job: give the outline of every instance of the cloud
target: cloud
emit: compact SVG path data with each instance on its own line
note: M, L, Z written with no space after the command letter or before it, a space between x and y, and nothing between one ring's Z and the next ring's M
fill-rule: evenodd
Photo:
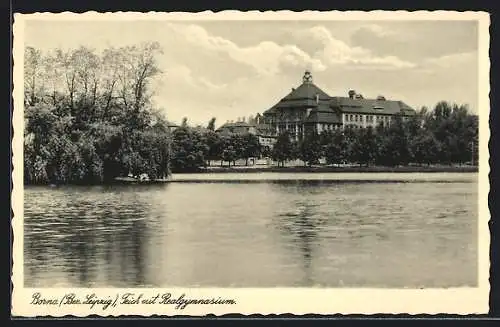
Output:
M168 78L171 82L175 83L179 83L186 84L192 87L202 89L206 91L214 91L219 90L225 88L228 84L217 84L212 82L205 77L201 76L194 76L190 68L186 66L182 65L176 65L168 68Z
M301 38L311 39L321 44L320 49L314 53L314 57L326 63L330 66L341 65L345 65L348 67L358 69L381 69L379 70L412 68L416 66L414 63L403 60L394 55L378 56L374 54L371 50L358 46L352 46L341 40L334 37L329 30L322 26L316 26L300 32ZM377 31L377 33L386 33L379 28L372 26L371 28Z
M358 33L362 32L369 33L370 36L375 36L380 38L385 37L389 37L396 38L399 36L398 35L394 30L390 30L377 24L367 24L360 27L357 32Z
M175 32L183 36L186 41L197 47L227 55L236 62L245 64L252 67L261 74L272 75L279 73L283 66L293 66L310 67L318 72L326 69L325 65L319 60L311 58L306 52L294 45L280 45L274 42L268 41L263 41L253 46L245 47L240 47L235 43L227 39L209 34L204 28L196 25L180 25L170 24L170 28Z
M379 70L414 68L416 64L401 59L394 55L377 56L371 50L357 46L352 46L341 40L335 38L329 30L323 26L319 26L298 30L293 39L294 44L263 40L256 44L245 46L241 46L229 39L209 33L204 27L192 24L188 25L171 23L168 26L172 32L189 45L201 51L224 56L236 63L243 64L251 68L260 75L269 75L273 76L291 71L310 69L315 72L322 72L330 68L334 68L340 65L353 69ZM374 25L369 28L380 34L387 33Z
M369 49L375 54L379 56L393 55L405 60L415 62L420 62L426 58L438 57L450 54L466 52L477 50L477 22L453 21L407 21L405 22L377 22L377 24L365 24L355 29L350 37L350 42L354 45Z
M419 21L363 23L350 21L332 22L263 22L243 21L221 22L215 28L213 22L167 22L163 21L126 23L120 22L31 22L25 31L26 43L48 51L59 46L72 47L86 45L97 49L154 40L162 44L165 53L158 60L164 73L157 81L155 100L159 106L166 108L168 118L178 122L185 116L192 122L206 123L212 116L216 116L219 123L240 116L246 116L268 109L300 83L305 68L311 69L316 84L331 95L345 95L351 87L369 97L383 94L388 98L402 100L413 106L426 105L431 106L440 100L469 103L473 109L477 106L478 89L477 40L477 26L468 22Z
M477 55L477 51L470 52L466 52L440 56L435 58L431 58L424 61L424 65L430 68L454 68L458 69L463 68L463 65L475 65L478 59Z

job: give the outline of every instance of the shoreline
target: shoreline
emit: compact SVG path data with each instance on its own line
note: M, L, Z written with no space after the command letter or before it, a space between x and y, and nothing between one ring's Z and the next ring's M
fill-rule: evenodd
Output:
M262 173L266 172L279 173L476 173L479 171L478 166L463 166L459 167L453 166L428 166L430 167L422 166L386 167L331 167L333 166L311 167L250 167L240 166L238 167L216 167L189 172L174 172L173 175L193 174L212 174L235 173Z
M162 184L174 182L196 181L229 180L217 178L211 178L206 175L220 176L233 174L234 175L247 175L243 176L230 178L233 181L247 181L252 179L248 176L265 173L282 174L318 174L313 180L321 179L321 174L330 173L337 173L350 177L346 180L356 180L363 181L367 178L362 174L374 174L393 173L402 175L407 174L438 173L478 173L478 166L468 166L456 167L452 166L438 167L420 167L416 166L394 167L296 167L243 167L220 167L187 172L173 172L170 178L144 181L134 180L127 177L118 177L113 181L98 183L70 183L24 184L24 186L48 186L55 187L67 185L92 186L120 185L141 185ZM360 174L359 178L352 179L352 174ZM283 180L280 176L276 180ZM387 181L391 181L390 177ZM379 181L379 178L374 179Z

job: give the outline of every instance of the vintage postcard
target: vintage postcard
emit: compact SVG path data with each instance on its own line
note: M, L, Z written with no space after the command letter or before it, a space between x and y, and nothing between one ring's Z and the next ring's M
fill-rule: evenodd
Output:
M489 113L489 14L482 12L421 11L325 12L206 12L196 13L39 13L14 16L13 197L13 274L12 315L17 317L150 315L303 314L447 313L456 314L487 313L489 292L488 167Z

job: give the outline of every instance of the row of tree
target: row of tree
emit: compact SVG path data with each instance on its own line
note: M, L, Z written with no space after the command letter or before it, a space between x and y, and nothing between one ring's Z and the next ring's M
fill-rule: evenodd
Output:
M172 154L171 167L174 172L193 171L211 164L212 161L220 161L221 166L227 161L229 166L235 165L236 160L245 159L247 165L250 158L258 157L265 153L260 144L257 136L249 133L245 134L234 134L222 135L214 131L215 118L212 118L206 128L196 127L189 127L185 118L182 124L173 132L172 139Z
M156 57L162 51L157 43L145 43L140 45L106 49L101 54L84 47L66 52L61 50L45 53L30 47L25 48L24 82L25 96L24 162L24 183L99 183L111 180L118 176L145 173L154 178L168 176L171 153L171 136L166 122L152 104L152 81L161 74Z
M322 157L329 164L353 163L367 166L371 165L394 166L413 164L462 164L468 162L472 164L477 164L478 156L478 117L469 113L466 106L452 105L446 102L439 102L432 111L424 108L406 121L401 116L395 115L389 127L379 126L375 128L370 127L359 129L351 129L327 131L319 135L312 133L307 135L301 142L293 142L287 134L280 135L272 151L272 158L282 165L289 160L299 159L308 165L317 164Z
M172 167L174 171L196 170L201 167L206 167L211 161L218 160L234 165L236 160L245 159L247 164L249 158L262 156L271 158L283 167L286 162L299 159L309 166L317 164L324 158L327 164L358 164L362 166L376 165L383 166L397 166L413 164L425 165L438 164L462 164L468 162L477 165L478 155L478 117L469 113L467 106L441 102L431 111L424 107L416 115L406 120L397 115L393 117L391 124L385 127L381 125L374 128L351 129L328 131L318 134L314 133L306 134L303 140L295 141L286 133L279 135L276 143L271 150L261 147L257 137L251 134L220 135L214 131L215 117L209 122L207 128L190 128L185 118L182 126L173 132Z
M328 163L356 163L362 165L406 165L410 163L427 164L477 163L478 137L478 117L469 113L467 107L440 102L430 111L424 108L406 122L396 116L390 126L364 129L326 132L320 135L310 134L298 143L285 134L280 135L272 151L261 147L257 137L251 134L221 135L215 131L215 117L210 121L207 127L189 127L186 119L172 134L165 119L152 103L153 81L161 74L156 57L162 51L157 43L146 43L141 45L107 49L99 54L90 49L82 48L65 52L61 50L45 53L30 47L26 48L24 73L25 93L24 166L25 183L99 183L109 181L119 176L146 173L152 178L165 177L172 171L190 171L205 167L213 161L227 162L234 165L236 160L261 156L272 158L282 165L288 160L299 159L312 166L324 157Z

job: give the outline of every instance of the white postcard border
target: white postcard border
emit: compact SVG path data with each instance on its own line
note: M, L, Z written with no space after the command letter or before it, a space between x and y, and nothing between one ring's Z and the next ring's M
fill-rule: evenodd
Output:
M127 315L202 315L211 314L220 315L232 313L251 314L282 314L287 313L300 314L370 314L381 313L436 314L440 313L469 314L488 312L489 290L489 251L490 237L488 223L490 217L488 205L489 181L489 153L488 149L489 131L489 15L483 12L421 11L410 12L402 11L296 12L288 11L246 12L232 11L214 12L207 11L199 13L106 13L89 12L81 14L69 13L40 13L28 15L14 14L14 46L13 50L14 66L13 78L14 84L14 104L13 121L14 133L12 142L13 160L13 187L11 204L14 214L12 221L13 234L12 315L29 317L70 315L82 317L93 314L106 316ZM398 289L366 289L273 288L259 289L237 288L215 288L123 289L32 289L23 287L23 131L24 126L23 109L23 86L24 22L35 19L40 20L241 20L455 20L475 20L479 22L479 122L480 126L478 218L479 262L478 266L479 286L475 288L426 289L420 290ZM92 308L88 305L39 305L31 304L35 292L39 292L46 298L62 299L67 293L75 293L82 297L94 293L97 297L113 299L128 292L138 294L143 293L143 299L170 293L172 300L184 294L184 299L233 299L236 304L189 304L182 310L176 303L166 304L111 305L105 310L98 303Z

